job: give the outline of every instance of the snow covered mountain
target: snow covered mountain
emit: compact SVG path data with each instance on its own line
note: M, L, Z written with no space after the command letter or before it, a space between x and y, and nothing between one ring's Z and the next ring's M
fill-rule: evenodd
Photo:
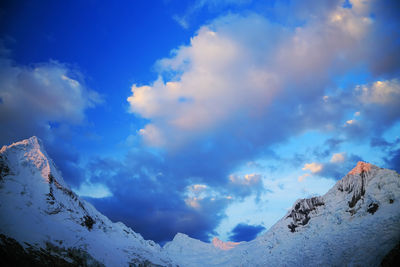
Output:
M2 147L0 151L0 234L3 254L11 253L4 245L6 244L16 246L15 241L27 248L34 257L40 253L41 261L48 259L49 265L53 266L54 256L61 258L59 265L68 266L69 262L73 266L100 265L111 266L145 265L150 266L160 265L165 266L172 266L172 262L165 254L159 245L151 241L146 241L138 234L120 222L114 223L95 209L92 205L81 199L67 186L53 162L47 155L40 141L35 136L26 140ZM8 255L1 255L0 263ZM10 263L11 267L19 264ZM25 265L23 261L20 265Z
M5 266L176 266L355 266L378 266L382 263L390 263L398 255L400 240L400 176L394 171L377 167L367 163L361 162L331 189L324 196L297 200L287 214L264 234L252 241L236 243L214 239L212 243L205 243L180 233L162 248L152 241L147 241L122 223L114 223L70 190L52 161L47 155L40 141L36 137L32 138L3 147L0 151L0 265Z
M182 266L332 266L378 266L391 261L396 251L398 260L400 237L400 176L394 171L380 168L364 162L359 162L356 167L323 196L297 200L290 211L268 231L251 242L242 242L230 250L221 250L216 248L211 244L207 244L178 233L172 242L166 244L164 248L170 257L175 259ZM201 257L195 252L201 250Z

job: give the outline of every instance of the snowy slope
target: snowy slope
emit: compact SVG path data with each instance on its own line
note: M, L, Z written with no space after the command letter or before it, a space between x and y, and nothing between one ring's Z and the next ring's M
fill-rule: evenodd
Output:
M172 265L172 261L165 255L160 246L152 241L146 241L138 234L120 222L114 223L97 211L93 206L81 199L69 189L52 161L48 157L39 140L35 136L31 138L8 146L4 146L0 151L0 234L13 238L21 244L27 243L44 248L49 243L64 248L74 247L86 251L99 262L107 266L128 266L129 264L150 263L166 266Z
M385 255L400 242L400 175L391 170L382 169L367 163L359 162L355 168L323 196L314 198L297 200L290 211L267 232L253 241L244 242L229 250L219 250L211 244L207 244L180 234L171 242L165 245L166 252L182 266L379 266Z
M214 239L212 243L205 243L183 234L177 234L174 239L162 248L152 241L146 241L138 234L121 223L113 223L88 203L82 200L68 188L54 164L47 155L40 142L36 137L32 138L3 147L0 151L0 255L5 242L4 235L14 239L26 247L30 245L39 248L47 248L49 243L60 248L77 248L90 254L95 260L107 266L255 266L379 266L384 256L400 242L400 176L396 172L361 162L331 189L324 196L297 200L287 214L264 234L252 241L236 243Z

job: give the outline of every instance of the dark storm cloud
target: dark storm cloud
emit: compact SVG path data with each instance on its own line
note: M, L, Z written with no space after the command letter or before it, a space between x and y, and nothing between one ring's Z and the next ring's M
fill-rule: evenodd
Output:
M250 225L242 223L239 223L231 232L230 240L236 242L246 241L250 241L256 238L258 234L265 230L265 227L261 225Z

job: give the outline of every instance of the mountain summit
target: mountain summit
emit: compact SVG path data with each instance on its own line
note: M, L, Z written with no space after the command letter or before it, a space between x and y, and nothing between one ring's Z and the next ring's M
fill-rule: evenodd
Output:
M356 167L340 180L323 196L297 200L287 214L265 233L254 240L249 242L242 242L231 250L206 250L203 245L185 236L168 243L165 247L171 258L176 259L181 266L204 266L205 261L209 266L380 266L395 258L399 261L398 246L400 242L400 176L394 171L380 168L369 163L359 162ZM194 248L201 248L202 258L198 260L194 255ZM397 258L393 254L397 250Z
M369 163L361 162L323 196L297 200L287 214L265 233L252 241L236 243L214 239L212 243L205 243L180 233L162 248L152 241L146 241L138 234L120 222L114 223L100 213L91 205L77 196L64 181L61 174L47 154L40 140L34 136L30 138L1 148L0 153L0 266L7 266L344 266L376 266L393 263L398 257L400 238L400 176L394 171L380 168Z
M92 205L78 197L65 183L59 171L47 154L40 140L34 136L30 138L1 148L0 158L0 231L2 244L13 244L13 250L16 244L23 244L20 253L29 261L34 260L39 256L38 266L54 266L54 254L58 257L57 262L63 266L102 266L121 266L147 264L166 266L173 263L165 256L160 246L154 242L144 240L141 235L136 233L121 222L114 223L95 209ZM10 250L3 246L1 251L7 255L0 255L0 262L9 259ZM27 262L20 262L6 262L1 266L10 266L27 265Z

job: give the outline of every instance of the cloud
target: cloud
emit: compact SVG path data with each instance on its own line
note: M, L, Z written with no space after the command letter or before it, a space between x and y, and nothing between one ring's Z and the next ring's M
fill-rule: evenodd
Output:
M388 166L388 168L395 170L399 173L400 173L400 149L394 149L396 150L392 150L387 158L385 158L385 161Z
M191 4L187 7L185 13L182 15L174 15L173 18L177 23L185 29L188 29L190 26L190 22L193 21L193 18L196 17L199 12L204 9L211 13L214 13L223 9L237 7L242 7L251 3L253 0L196 0Z
M310 173L306 173L306 174L301 175L298 177L298 181L301 182L303 182L306 178L311 176L311 174Z
M84 172L79 166L79 151L71 144L70 140L77 137L71 126L81 126L85 124L87 109L95 107L103 102L102 96L95 91L88 89L81 74L70 66L56 61L52 61L29 65L19 65L7 56L11 53L1 53L0 62L0 123L1 127L0 136L0 144L7 144L36 135L42 139L49 154L55 161L62 172L65 180L75 188L84 180Z
M82 197L98 198L111 197L112 195L108 188L101 184L94 184L84 183L80 185L80 187L76 190L75 190L78 195Z
M313 162L311 163L306 163L302 169L303 170L309 170L312 174L316 174L322 171L323 167L323 165L318 163Z
M375 81L370 83L358 85L353 89L350 95L344 94L336 97L336 99L341 98L341 99L337 105L338 108L349 109L356 109L358 110L351 119L347 120L342 130L346 137L352 139L354 138L359 139L366 137L373 138L379 138L382 133L383 133L397 122L399 121L400 115L399 109L397 108L400 104L400 83L397 77L392 79Z
M337 153L333 154L330 160L331 163L341 163L345 161L346 157L346 153L342 152L344 153Z
M261 179L261 175L260 174L256 174L252 173L254 174L246 174L241 177L237 175L230 175L229 178L232 184L238 185L249 186L255 185L260 183Z
M365 85L356 87L356 91L359 91L361 96L361 101L366 104L378 104L383 105L394 104L398 104L400 96L400 82L396 79L391 80L377 81L368 86Z
M302 169L304 171L309 171L312 173L306 173L302 175L299 176L298 179L299 182L303 182L306 178L312 176L310 175L318 174L324 169L324 165L319 163L313 162L311 163L306 163Z
M66 65L55 61L51 61L30 66L18 65L8 58L0 58L0 121L3 130L1 131L0 138L1 143L6 143L29 137L33 135L37 135L43 138L50 135L52 123L58 123L77 124L82 123L85 117L85 110L94 106L102 102L101 96L96 92L87 88L83 82L79 81L80 75L78 72L73 70Z
M303 3L294 16L300 23L283 23L274 22L264 15L248 12L244 15L229 14L219 18L200 28L187 45L173 50L169 58L160 59L155 66L160 77L147 84L133 84L128 100L130 111L139 117L146 119L146 125L132 134L129 140L135 144L132 150L122 162L108 158L91 159L88 169L89 182L93 184L103 184L114 194L112 198L91 199L98 209L114 220L123 220L136 231L151 239L162 242L172 239L176 232L182 232L206 241L214 234L214 230L225 216L225 210L232 203L257 194L264 189L261 177L254 175L245 176L234 173L238 166L255 159L272 145L278 144L309 130L329 132L334 136L328 148L334 149L350 135L353 126L343 127L350 113L360 112L356 119L362 127L370 125L364 121L371 117L374 124L381 121L367 111L372 105L386 110L379 102L362 102L361 91L345 88L343 94L336 91L336 78L362 65L373 73L366 86L379 80L393 81L395 65L377 66L371 56L388 57L397 53L396 46L390 40L399 36L396 32L381 31L385 26L380 23L386 11L374 10L375 18L370 17L373 7L368 4L355 3L352 8L343 8L341 1L322 1L316 5L314 1ZM317 175L331 177L342 171L343 163L315 163L305 170L312 171ZM379 76L383 69L390 70L383 78ZM325 157L331 156L333 152L324 150ZM395 115L389 123L398 119ZM352 154L347 157L352 162Z
M179 47L172 51L170 57L159 60L156 65L159 76L156 80L143 85L132 84L132 93L127 100L132 113L146 119L148 123L137 132L145 147L151 147L158 152L162 162L147 161L142 154L129 157L138 170L151 167L155 173L163 173L164 185L174 190L169 197L171 201L163 201L166 211L171 209L168 205L176 205L189 214L190 222L195 214L205 216L202 225L197 228L186 226L187 233L205 237L209 235L222 217L210 218L204 211L208 208L220 215L231 202L258 193L262 185L251 184L242 176L235 176L233 181L228 178L239 166L255 159L261 155L266 156L272 145L281 144L289 139L311 130L327 133L333 136L318 152L325 158L304 167L311 174L337 179L353 167L353 161L358 155L348 154L346 162L328 162L341 143L379 135L399 118L394 103L386 106L375 100L374 89L365 94L353 87L340 88L337 81L361 67L371 74L360 86L373 87L378 80L395 89L398 65L390 63L384 64L381 58L397 57L399 32L386 28L386 21L398 25L398 19L393 15L386 17L389 10L364 1L353 1L351 7L342 7L342 1L303 1L290 4L280 4L282 8L273 22L269 16L247 12L243 15L233 13L220 17L201 27L191 39L189 45ZM196 184L206 185L207 189L190 197L174 192L187 192L187 188ZM161 229L155 238L161 241L179 228L177 223ZM148 225L150 214L134 214L129 216ZM129 203L131 195L120 197L121 203ZM165 198L161 195L151 195L156 202ZM219 198L213 198L212 191L216 191ZM156 211L161 204L151 204ZM384 90L385 94L393 94L391 90ZM289 13L294 11L294 15L287 19ZM353 121L345 126L346 121Z
M391 147L396 144L389 142L383 138L381 137L375 137L370 140L370 146L373 147L381 147L385 149Z
M261 225L250 225L242 223L241 223L237 225L236 225L234 229L231 232L230 240L234 242L249 241L250 241L256 238L258 234L265 230L265 227Z
M348 173L359 161L363 161L363 159L357 155L349 154L345 152L339 153L333 153L329 161L322 161L318 162L306 163L302 169L304 171L310 171L307 173L303 174L298 177L298 181L302 182L308 177L316 175L316 176L338 180Z
M334 162L330 161L325 163L323 163L323 167L322 171L318 174L319 176L333 179L338 180L342 178L344 176L349 172L349 170L353 169L359 161L365 161L359 156L354 154L340 153L344 155L346 155L344 161L338 161Z
M114 221L122 221L145 237L161 243L172 240L177 232L181 232L202 240L207 241L216 234L214 230L221 219L225 217L224 210L232 201L226 195L203 183L198 182L195 177L189 178L188 171L184 171L174 168L179 164L163 157L153 151L142 148L131 151L123 161L110 158L104 158L92 159L86 168L90 184L103 184L113 196L108 198L87 198L95 207Z
M321 15L309 18L304 24L293 29L272 23L262 15L250 14L244 16L236 15L228 15L218 19L206 26L201 27L188 46L183 46L173 51L170 58L163 59L158 62L159 78L151 84L141 86L132 85L132 94L128 99L131 112L150 120L140 133L146 144L170 150L175 150L182 146L207 138L213 138L216 142L237 143L241 150L244 145L256 152L258 147L265 147L276 142L280 142L307 129L330 130L338 130L346 112L359 106L374 104L363 102L355 106L356 93L347 100L337 99L333 96L326 97L326 90L334 85L331 75L343 75L346 71L356 67L370 57L370 52L359 48L372 45L365 40L370 40L380 24L370 17L371 5L363 3L353 3L352 8L344 8L338 1L336 7L331 5ZM347 129L339 129L348 133L356 132L357 127L364 127L362 119L348 119ZM397 84L396 80L387 80L387 88L396 87L391 91L385 91L386 95L396 89ZM365 116L369 115L365 106L360 112ZM391 110L393 119L398 119L398 114ZM368 94L360 99L370 99ZM371 69L374 62L368 62Z
M344 141L345 143L345 139L341 138L328 138L324 143L322 146L318 146L314 149L313 154L318 158L321 160L326 157L330 156L332 153L332 151L337 151L337 150Z
M241 199L242 199L256 193L256 200L258 201L261 194L266 190L263 183L261 174L251 173L253 174L246 174L241 176L236 174L229 175L230 183L226 187L228 190L227 194L230 194Z

